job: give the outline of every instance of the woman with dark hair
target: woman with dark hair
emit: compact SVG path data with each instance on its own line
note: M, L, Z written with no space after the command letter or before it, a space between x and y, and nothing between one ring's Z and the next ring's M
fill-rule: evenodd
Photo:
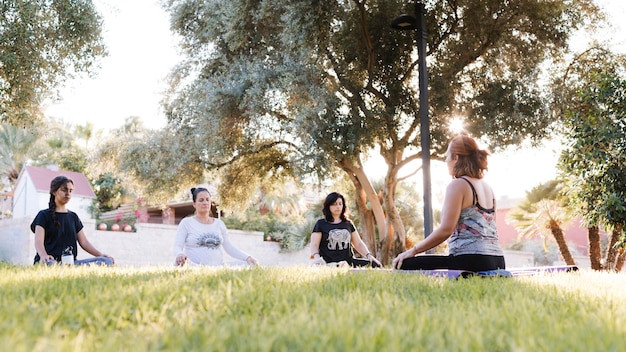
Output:
M57 176L51 181L50 192L49 208L39 211L31 225L31 229L35 234L35 248L37 253L34 259L34 263L56 264L61 262L62 255L71 253L74 265L96 264L101 265L114 265L114 259L96 249L88 240L83 229L83 225L77 214L67 209L66 205L71 198L74 188L74 181L64 176ZM83 249L95 257L82 260L76 260L77 252L77 241Z
M469 136L461 135L452 139L446 153L446 164L453 179L447 187L441 217L441 224L428 236L413 247L398 255L392 262L392 267L396 269L413 270L454 269L458 270L483 271L505 269L505 260L498 239L495 215L495 197L491 188L483 179L484 171L488 167L487 159L489 152L479 148L475 140ZM417 255L437 246L448 239L449 255Z
M346 265L357 267L365 266L380 267L381 263L371 254L359 235L352 221L347 218L346 213L347 209L344 196L336 191L328 195L325 200L323 206L323 211L324 218L318 220L315 225L311 235L311 258L315 264ZM358 259L353 257L353 248L367 259Z
M174 252L176 256L175 262L177 266L190 265L196 265L219 266L225 264L223 259L222 248L231 256L241 261L241 264L247 264L253 266L259 265L257 260L253 257L236 247L231 241L224 223L221 219L212 216L212 207L211 196L209 192L206 188L191 188L191 192L193 205L196 211L194 216L185 218L179 224L174 245Z

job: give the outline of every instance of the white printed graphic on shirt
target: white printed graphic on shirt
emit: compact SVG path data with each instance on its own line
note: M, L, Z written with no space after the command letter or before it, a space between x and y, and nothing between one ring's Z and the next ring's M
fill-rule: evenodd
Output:
M198 237L197 241L197 245L201 247L207 247L210 249L218 249L221 244L221 237L219 234L211 233L205 233Z
M331 250L341 250L349 248L350 240L351 237L350 232L346 229L334 229L329 231L328 242L328 248Z

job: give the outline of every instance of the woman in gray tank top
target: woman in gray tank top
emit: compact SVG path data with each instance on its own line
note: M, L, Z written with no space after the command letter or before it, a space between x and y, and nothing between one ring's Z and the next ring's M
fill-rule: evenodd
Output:
M505 269L505 262L502 250L498 242L495 214L495 198L491 187L483 180L484 172L487 168L488 151L480 149L474 139L465 135L456 136L450 143L446 155L446 163L453 179L447 187L441 214L441 224L428 236L413 247L398 255L392 262L392 268L406 270L423 270L446 269L481 271ZM448 239L449 255L431 255L421 254L437 246Z

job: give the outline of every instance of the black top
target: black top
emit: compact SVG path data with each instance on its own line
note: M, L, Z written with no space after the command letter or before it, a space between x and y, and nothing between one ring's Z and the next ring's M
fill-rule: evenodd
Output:
M462 179L466 181L469 185L472 191L473 197L473 202L472 204L482 211L488 213L494 213L495 209L495 207L488 209L481 206L478 201L478 197L474 187L471 182L464 177L459 177Z
M351 262L353 256L353 252L351 242L351 235L356 229L352 222L349 220L338 223L331 223L324 219L319 219L316 223L312 232L320 232L322 234L319 247L319 253L326 263L344 261Z
M64 213L56 212L56 220L60 223L57 228L48 209L40 210L30 226L33 233L35 232L35 227L38 225L43 227L45 231L44 246L48 254L52 255L57 261L61 261L61 255L66 248L71 246L74 259L77 255L77 233L83 229L83 225L77 214L71 211ZM40 259L38 252L34 259L34 263L38 263Z

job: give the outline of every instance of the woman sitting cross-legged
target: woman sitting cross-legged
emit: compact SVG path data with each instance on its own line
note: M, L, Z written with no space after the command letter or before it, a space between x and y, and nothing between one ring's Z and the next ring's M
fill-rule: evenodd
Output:
M175 264L181 266L186 264L195 265L220 266L225 264L222 252L222 248L231 256L239 260L236 264L246 264L254 266L258 265L257 260L253 257L236 247L231 241L224 223L221 219L212 217L212 205L210 193L206 188L192 188L191 190L193 205L196 211L194 216L185 218L179 224L174 245L174 251L176 255Z
M441 217L441 224L428 236L413 247L398 255L391 264L394 269L415 270L450 269L475 271L505 270L505 261L502 250L499 244L496 226L495 211L496 207L494 194L491 188L483 179L483 173L487 168L488 151L479 149L475 140L468 136L462 135L454 138L448 146L446 161L452 180L447 187ZM449 255L418 255L437 246L448 239Z
M359 235L352 221L347 218L346 213L347 209L344 196L336 192L332 192L326 197L322 210L324 217L316 222L311 235L311 258L314 264L320 264L341 265L342 263L355 267L367 266L376 267L381 267L381 263L370 253L367 247ZM364 259L353 258L353 248L366 258Z

